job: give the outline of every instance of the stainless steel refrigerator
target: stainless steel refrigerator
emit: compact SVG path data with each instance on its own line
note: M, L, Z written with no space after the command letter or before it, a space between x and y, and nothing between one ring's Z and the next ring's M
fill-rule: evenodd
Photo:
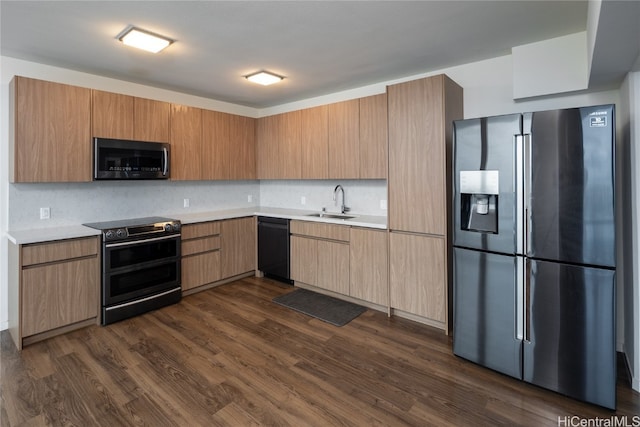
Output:
M454 311L453 346L454 354L500 372L577 399L614 409L616 404L615 295L615 160L614 149L615 121L613 104L578 108L454 121L453 269L454 291Z

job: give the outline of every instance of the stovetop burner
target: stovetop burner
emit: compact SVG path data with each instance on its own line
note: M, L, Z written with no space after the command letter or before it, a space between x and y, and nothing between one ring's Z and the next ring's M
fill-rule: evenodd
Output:
M82 224L88 227L103 231L103 240L106 241L128 240L153 236L176 234L180 232L181 224L179 220L162 217L145 217L139 218L111 221L88 223Z

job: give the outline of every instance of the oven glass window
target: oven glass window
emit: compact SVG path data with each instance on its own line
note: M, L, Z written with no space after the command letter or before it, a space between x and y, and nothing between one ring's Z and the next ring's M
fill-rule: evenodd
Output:
M174 286L178 279L178 263L173 262L151 267L123 273L111 275L108 289L107 290L110 298L116 298L120 296L138 292L139 291L157 287L166 284Z
M177 239L165 240L167 241L149 242L141 244L109 249L109 268L113 270L118 268L131 266L137 264L169 258L177 257L178 243Z

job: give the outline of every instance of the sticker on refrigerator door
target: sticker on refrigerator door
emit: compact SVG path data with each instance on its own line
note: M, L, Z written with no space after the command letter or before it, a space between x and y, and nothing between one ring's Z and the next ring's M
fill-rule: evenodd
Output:
M590 118L589 116L590 122L590 127L606 127L607 125L607 117L605 116L591 116Z

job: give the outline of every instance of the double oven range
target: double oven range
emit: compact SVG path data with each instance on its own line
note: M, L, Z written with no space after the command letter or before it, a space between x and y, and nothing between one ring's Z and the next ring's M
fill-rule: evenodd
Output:
M102 289L101 293L102 319L101 323L105 325L180 301L181 297L181 221L159 217L146 217L136 219L104 222L88 223L83 225L102 231Z

